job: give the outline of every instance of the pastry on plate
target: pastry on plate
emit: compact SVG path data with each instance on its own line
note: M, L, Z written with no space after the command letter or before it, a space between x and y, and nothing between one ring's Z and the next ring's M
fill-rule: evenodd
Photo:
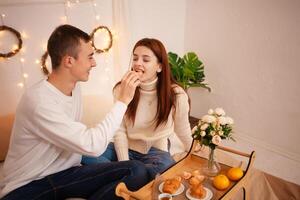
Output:
M206 195L206 191L201 183L197 185L191 185L190 190L190 195L195 198L201 199L205 197Z
M176 193L176 192L179 188L181 184L182 179L180 178L182 177L176 176L174 178L168 179L164 182L163 186L162 191L166 193L172 194Z

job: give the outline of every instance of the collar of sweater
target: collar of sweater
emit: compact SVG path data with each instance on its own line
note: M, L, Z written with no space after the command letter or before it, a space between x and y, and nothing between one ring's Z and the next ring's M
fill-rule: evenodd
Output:
M140 88L141 92L152 93L152 92L156 92L156 88L158 81L158 77L156 77L153 81L144 83L143 82L140 84Z

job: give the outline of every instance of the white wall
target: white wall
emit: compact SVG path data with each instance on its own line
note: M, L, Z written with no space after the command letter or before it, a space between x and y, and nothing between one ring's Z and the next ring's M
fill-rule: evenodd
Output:
M237 137L237 143L230 145L237 146L241 149L258 151L255 166L277 176L300 184L300 151L299 144L300 138L299 134L300 110L299 104L300 100L299 78L300 70L299 66L300 60L300 2L296 0L254 0L250 1L230 0L219 1L187 0L187 9L185 47L186 51L191 50L197 52L206 65L205 71L207 80L213 91L209 93L200 89L192 89L190 92L192 100L192 115L200 117L211 107L222 106L229 115L235 119L235 130Z

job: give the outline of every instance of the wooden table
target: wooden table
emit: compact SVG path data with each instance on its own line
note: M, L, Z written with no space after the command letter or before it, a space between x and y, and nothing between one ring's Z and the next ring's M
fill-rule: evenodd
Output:
M121 183L117 186L116 191L116 195L124 198L125 200L134 199L150 200L157 199L159 192L158 188L159 184L165 180L173 177L177 175L181 175L183 171L189 171L200 170L207 163L207 159L206 159L194 154L197 141L194 141L192 146L188 154L182 159L177 163L168 169L162 174L154 180L149 183L137 191L134 192L127 189L125 184ZM216 189L212 186L212 178L207 177L204 182L204 186L211 190L213 194L212 200L221 199L230 199L234 194L240 190L243 190L244 196L243 194L245 200L248 194L246 192L246 185L249 174L250 169L252 168L255 157L255 153L254 151L250 154L244 153L233 149L217 146L218 149L248 158L248 162L243 176L239 181L235 182L231 182L229 187L225 190L220 191ZM186 191L189 186L186 180L182 182L185 187L184 192L179 195L173 197L174 200L188 199L185 195ZM221 167L221 172L225 173L231 167L224 164L220 163Z

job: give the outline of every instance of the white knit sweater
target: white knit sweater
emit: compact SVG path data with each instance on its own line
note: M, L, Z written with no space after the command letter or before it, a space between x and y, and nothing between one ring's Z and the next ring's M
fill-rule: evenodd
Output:
M184 145L186 151L188 151L192 142L191 130L188 115L189 110L188 97L184 90L180 86L175 87L176 97L176 112L174 118L172 117L173 109L171 110L166 124L159 126L155 131L155 125L154 120L157 109L157 93L156 89L157 79L152 82L145 84L141 84L140 89L140 100L137 109L134 126L124 118L120 128L114 138L115 148L119 161L129 159L128 148L146 155L152 146L162 150L167 151L167 140L172 134L176 134Z
M127 106L123 103L117 101L110 113L108 113L104 120L95 127L89 129L83 124L79 122L81 117L82 110L80 89L77 85L72 92L72 96L67 96L62 93L47 81L43 80L32 87L24 94L18 106L16 113L16 117L10 141L9 149L4 164L4 179L0 183L0 198L11 191L24 185L34 180L40 179L48 175L67 169L71 167L80 165L82 155L100 156L105 150L107 145L120 125Z

